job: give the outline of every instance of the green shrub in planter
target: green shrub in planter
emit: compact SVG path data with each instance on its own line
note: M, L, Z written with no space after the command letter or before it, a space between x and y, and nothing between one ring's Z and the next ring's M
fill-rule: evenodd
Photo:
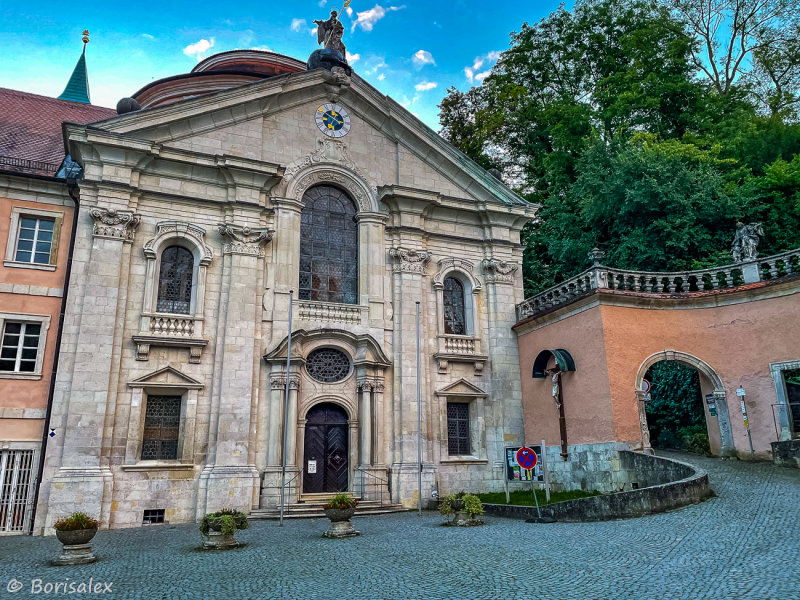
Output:
M56 531L70 531L96 529L99 527L100 523L99 521L90 517L86 514L82 512L75 512L68 516L56 521L53 526Z
M462 491L442 498L439 507L439 511L442 516L446 516L460 512L466 512L472 518L482 514L484 512L481 500L476 495L467 493Z
M246 515L239 511L228 509L223 509L217 512L208 514L203 517L200 526L200 530L202 534L208 536L210 531L220 532L224 535L233 535L238 530L243 530L249 527Z

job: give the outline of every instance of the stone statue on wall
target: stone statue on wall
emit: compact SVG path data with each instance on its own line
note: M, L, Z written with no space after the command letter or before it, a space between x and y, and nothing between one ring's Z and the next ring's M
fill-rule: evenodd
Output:
M760 241L760 237L764 235L763 227L761 223L753 223L746 225L740 222L732 245L732 255L735 262L743 262L758 259L758 253L757 248Z
M317 20L312 21L318 26L318 43L323 44L325 49L333 50L339 52L342 58L346 60L346 49L342 40L344 32L344 25L339 21L337 11L333 10L330 17L327 21Z

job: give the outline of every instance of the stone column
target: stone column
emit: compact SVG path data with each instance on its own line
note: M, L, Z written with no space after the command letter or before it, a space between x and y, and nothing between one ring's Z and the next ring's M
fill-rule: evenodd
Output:
M395 384L392 402L393 424L392 439L394 440L391 487L394 501L410 508L417 506L418 475L417 370L416 311L416 301L424 302L422 288L425 266L430 259L429 251L398 247L390 249L390 257L394 260L393 269L394 332L393 340ZM429 414L427 398L428 386L426 382L430 362L421 357L420 379L422 410L422 462L430 461L428 449ZM430 497L434 476L432 465L428 464L423 474L423 501ZM424 303L421 307L420 340L422 357L426 356L424 341L428 338L423 316L426 312Z
M274 508L279 506L282 466L283 434L286 377L281 371L273 372L270 378L270 392L268 422L268 445L267 465L264 471L259 504L261 508ZM292 371L289 381L289 405L286 417L287 421L287 462L286 479L287 501L291 502L296 501L299 496L300 477L298 476L304 438L305 421L298 418L300 377Z
M373 383L365 379L361 379L357 383L358 397L359 425L360 429L359 442L359 466L366 468L372 464L372 395Z
M257 273L264 255L264 245L270 241L274 231L226 223L219 226L219 231L224 240L223 281L218 322L217 347L208 455L208 462L202 476L206 481L200 483L205 489L205 501L204 512L213 512L225 507L249 512L258 494L258 474L254 464L249 464L250 426L254 388L252 368L256 357L255 325L261 314L256 286Z
M73 276L70 283L68 308L64 320L64 345L53 403L54 408L49 425L56 433L48 449L48 458L44 478L46 489L40 498L47 503L46 522L37 519L38 526L49 529L55 520L74 511L78 505L82 511L102 521L104 527L108 527L112 475L102 450L107 431L104 426L110 400L115 394L112 355L123 325L118 316L121 282L125 275L127 250L125 246L132 242L141 217L130 211L96 207L87 210L83 209L74 217L79 220L73 264Z

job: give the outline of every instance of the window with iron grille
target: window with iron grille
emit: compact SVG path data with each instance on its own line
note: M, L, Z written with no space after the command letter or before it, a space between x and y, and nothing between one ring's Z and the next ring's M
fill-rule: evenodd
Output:
M352 304L358 303L358 226L355 220L356 206L345 193L332 186L317 186L307 191L303 198L304 206L301 216L299 299Z
M157 308L157 312L176 314L190 314L191 305L194 263L194 258L191 252L185 248L178 246L172 246L165 249L161 256Z
M462 283L457 279L453 277L447 277L444 281L443 297L445 333L453 335L466 335L465 303L464 288Z
M39 218L31 216L20 216L14 260L18 262L33 264L42 264L47 265L51 264L51 255L55 225L55 219Z
M142 524L146 525L149 524L156 524L165 522L165 509L146 509L143 513L143 517Z
M144 430L142 445L142 460L175 460L178 456L178 443L180 424L181 396L168 396L152 395L147 397Z
M36 373L36 367L42 327L41 323L5 321L3 326L2 345L0 352L0 371L4 371L24 373Z
M471 453L470 444L469 421L469 404L458 402L448 402L447 407L448 451L449 456L468 455Z
M306 370L313 379L325 383L335 383L343 380L349 375L351 368L351 362L348 356L341 351L333 348L322 348L312 351L308 356L306 362Z

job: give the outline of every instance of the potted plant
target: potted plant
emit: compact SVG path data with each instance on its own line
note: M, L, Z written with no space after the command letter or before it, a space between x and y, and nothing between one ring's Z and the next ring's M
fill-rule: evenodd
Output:
M239 511L226 508L213 513L206 514L201 521L200 527L200 531L206 538L203 544L203 548L220 549L226 549L240 546L239 543L235 538L235 531L247 529L249 526L246 515Z
M330 520L331 524L330 528L324 535L324 537L335 538L350 537L360 535L360 533L354 530L350 521L358 504L358 500L345 493L340 493L332 497L323 507L326 517Z
M483 507L481 501L476 495L466 493L462 491L457 493L444 497L439 504L439 512L444 516L454 515L453 519L446 524L452 525L465 526L483 524L476 516L483 514Z
M52 562L57 565L75 565L92 563L97 560L92 548L91 541L94 537L100 524L99 521L82 512L76 512L55 522L53 526L57 537L62 544L62 552L58 559Z

